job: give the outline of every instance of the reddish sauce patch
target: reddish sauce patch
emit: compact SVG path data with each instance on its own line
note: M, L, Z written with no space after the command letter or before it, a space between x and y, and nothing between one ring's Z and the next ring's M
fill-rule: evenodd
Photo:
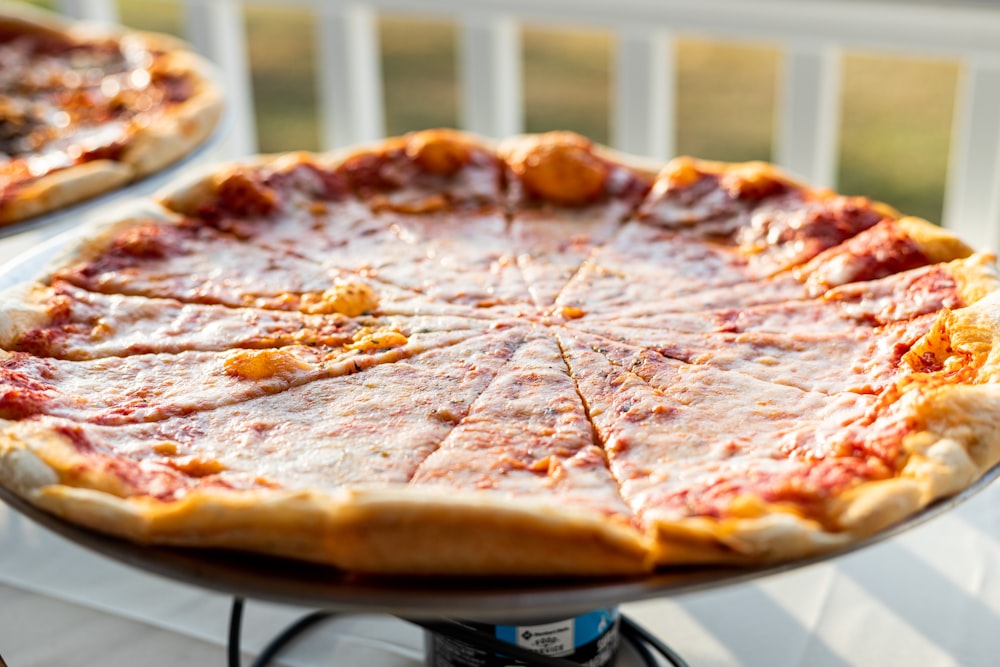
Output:
M0 418L9 419L19 419L43 412L45 406L55 395L55 389L52 385L30 376L16 369L28 356L16 353L5 362L5 366L0 368Z
M848 282L874 280L926 265L929 259L916 242L906 234L892 221L886 220L881 223L844 242L843 246L837 249L837 255L846 255L850 256L847 266L850 273Z
M397 169L392 169L393 164L406 159L404 151L400 148L382 153L363 153L352 157L343 163L338 170L346 180L351 190L357 192L363 197L375 193L400 187L405 181L401 172Z
M104 452L99 443L89 438L81 426L62 423L51 424L53 430L63 436L81 454L86 455L87 461L68 472L71 483L93 472L108 474L121 481L123 486L135 495L149 497L168 502L178 499L188 490L196 486L232 488L231 484L217 476L198 476L188 475L167 464L139 461Z
M197 235L198 229L181 226L162 226L155 223L148 223L125 230L111 242L107 250L93 260L71 267L60 272L57 277L72 284L95 291L101 291L100 286L94 278L106 273L121 271L137 266L146 261L162 259L171 256L182 254L184 240Z
M239 216L267 216L280 208L280 199L278 193L266 183L262 174L258 171L250 169L243 169L227 175L216 187L216 205L221 211Z
M831 247L835 246L871 227L883 219L882 215L871 208L869 200L858 197L838 197L829 201L807 203L804 207L798 192L793 197L765 205L754 210L752 227L741 233L740 244L745 245L767 247L789 246L793 245L797 247L796 255L802 259L808 259Z

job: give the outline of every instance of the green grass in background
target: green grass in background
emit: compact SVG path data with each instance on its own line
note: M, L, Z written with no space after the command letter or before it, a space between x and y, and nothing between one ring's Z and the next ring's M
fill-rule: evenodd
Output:
M841 191L869 195L889 203L902 212L923 217L936 222L940 221L954 102L959 71L956 63L918 60L906 60L866 54L850 54L845 59L843 67L843 99L841 137L841 162L837 184Z
M605 143L609 142L611 65L613 43L610 35L598 31L558 30L527 25L522 34L522 63L524 82L525 128L528 133L562 129L579 132L598 142Z
M956 63L906 59L850 52L843 60L843 97L838 190L884 200L902 211L936 221L940 219L951 120L958 69ZM724 43L681 38L677 48L677 152L717 160L770 159L781 52L769 45ZM260 150L266 152L319 148L315 82L315 26L310 12L303 8L249 4L245 11ZM571 129L602 143L608 141L613 36L607 32L528 25L522 32L525 112L526 130ZM388 135L428 127L458 125L458 92L456 78L456 27L449 21L387 15L380 22ZM137 28L182 34L183 15L176 0L120 0L121 21ZM37 0L36 5L52 6L52 0Z

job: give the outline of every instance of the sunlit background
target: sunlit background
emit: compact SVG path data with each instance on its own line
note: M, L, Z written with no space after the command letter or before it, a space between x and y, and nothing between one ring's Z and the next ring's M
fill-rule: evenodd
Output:
M903 59L848 50L843 59L839 170L836 187L844 193L865 195L888 202L901 211L937 222L941 219L958 64L947 60ZM706 41L682 36L677 43L677 152L700 157L725 160L770 159L780 58L778 49L766 44L738 44ZM248 4L245 11L259 147L264 152L319 148L314 35L311 13L303 8ZM521 33L526 131L576 130L599 142L608 142L613 36L607 32L526 25ZM456 72L456 27L453 23L398 15L382 15L380 25L387 135L434 126L456 126L459 93ZM122 0L119 4L121 22L133 27L182 35L182 8L169 0ZM32 3L51 8L54 2L41 0Z

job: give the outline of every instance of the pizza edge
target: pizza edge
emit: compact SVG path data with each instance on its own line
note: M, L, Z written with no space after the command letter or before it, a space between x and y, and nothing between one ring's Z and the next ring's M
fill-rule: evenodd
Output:
M648 520L654 535L657 565L665 566L697 563L753 565L775 563L843 549L905 520L932 504L962 492L1000 463L1000 392L995 383L1000 377L1000 351L991 343L1000 337L1000 298L994 274L971 270L980 289L992 287L991 293L960 309L943 311L931 330L920 339L903 359L915 370L898 384L889 410L896 410L895 422L911 425L902 442L906 460L893 478L863 483L827 501L829 529L819 522L772 507L755 508L763 515L754 517L695 518L676 520Z
M120 161L132 169L131 179L135 180L159 171L189 155L206 141L222 119L224 104L220 88L213 82L218 78L206 60L189 50L170 51L166 57L170 70L189 80L193 85L192 95L182 102L166 108L163 114L133 135L122 153Z
M167 49L166 59L171 71L189 80L194 88L192 96L183 102L171 107L150 126L139 130L129 138L119 159L101 159L82 162L48 173L19 187L0 207L0 225L12 224L69 207L109 192L161 170L187 156L207 140L222 118L223 100L217 76L209 62L193 51L187 43L171 36L129 29L122 26L72 22L54 14L28 6L6 5L0 10L0 24L28 33L39 33L83 43L108 38L120 40L127 37L140 40L148 49Z
M0 482L41 509L70 522L139 544L244 550L330 565L356 573L424 575L620 575L648 573L653 567L644 535L625 520L568 511L554 503L542 505L525 501L412 488L388 489L355 488L341 491L261 489L240 490L198 489L178 500L162 501L146 496L127 496L129 483L94 465L65 435L41 423L15 423L0 434Z

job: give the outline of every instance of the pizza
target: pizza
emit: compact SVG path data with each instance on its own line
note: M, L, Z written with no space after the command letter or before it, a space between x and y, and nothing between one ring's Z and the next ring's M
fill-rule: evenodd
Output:
M7 224L45 214L91 198L158 171L188 155L209 136L221 116L221 98L205 62L182 43L168 36L76 23L24 6L7 4L0 8L0 224Z
M621 576L683 566L721 563L752 566L806 558L851 546L970 486L1000 461L998 362L1000 303L993 255L971 249L947 231L876 202L808 186L763 163L728 164L679 157L664 166L617 153L567 132L520 136L496 142L450 130L428 130L336 153L265 156L195 174L121 216L86 228L46 269L3 294L0 310L0 483L36 506L81 526L144 544L231 549L319 563L362 574Z

